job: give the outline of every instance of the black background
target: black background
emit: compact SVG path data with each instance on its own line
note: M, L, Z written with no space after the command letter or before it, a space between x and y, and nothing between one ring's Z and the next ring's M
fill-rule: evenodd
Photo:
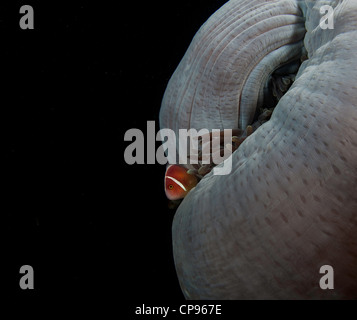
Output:
M63 292L79 296L86 294L96 297L121 297L133 304L175 302L184 301L177 279L172 256L171 227L174 212L169 210L163 187L164 165L127 165L123 158L125 147L130 144L124 141L124 133L132 127L146 131L146 121L154 120L159 131L158 116L162 97L168 81L184 54L195 33L211 14L226 2L217 0L181 1L135 1L124 5L117 1L101 1L96 3L87 1L2 1L0 7L1 71L1 124L5 146L3 170L3 190L1 234L5 270L1 288L7 295L45 297ZM19 26L19 10L22 4L32 5L35 13L35 30L22 30ZM32 265L35 273L35 290L21 290L19 286L19 269L24 264Z

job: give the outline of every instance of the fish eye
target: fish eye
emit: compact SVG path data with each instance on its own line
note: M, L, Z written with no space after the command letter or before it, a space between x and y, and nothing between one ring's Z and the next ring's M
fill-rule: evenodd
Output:
M173 185L170 184L168 187L171 191L173 189Z

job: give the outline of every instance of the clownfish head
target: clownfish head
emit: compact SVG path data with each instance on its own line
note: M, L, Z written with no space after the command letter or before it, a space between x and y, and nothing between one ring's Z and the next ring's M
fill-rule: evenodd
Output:
M165 175L165 191L166 195L169 200L178 200L184 198L190 190L196 186L198 182L196 176L191 174L187 173L187 169L179 165L168 165Z

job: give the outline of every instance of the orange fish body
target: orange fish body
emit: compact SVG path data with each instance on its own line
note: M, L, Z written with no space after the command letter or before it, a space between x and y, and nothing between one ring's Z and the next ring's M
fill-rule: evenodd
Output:
M169 200L178 200L184 198L190 190L196 186L198 182L196 176L191 174L187 173L187 169L179 165L168 165L165 175L165 191L166 195Z

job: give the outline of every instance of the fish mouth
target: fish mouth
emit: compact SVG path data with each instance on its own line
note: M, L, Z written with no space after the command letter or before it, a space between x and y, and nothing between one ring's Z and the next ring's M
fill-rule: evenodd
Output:
M251 119L245 129L232 129L232 141L227 145L225 144L223 129L220 145L220 155L224 155L224 151L228 146L232 154L243 144L243 142L261 126L270 120L275 108L281 99L294 83L295 79L302 62L307 60L305 53L304 47L301 47L301 56L297 56L291 61L287 62L283 62L270 74L267 73L265 83L263 79L260 87L258 100L254 112L252 112ZM214 156L214 150L211 149L208 153L208 156L211 160L209 164L203 164L202 160L204 152L201 139L197 151L199 161L195 164L188 163L193 166L189 172L197 177L199 181L213 170L219 163L212 160ZM212 139L210 139L210 143L212 144Z

